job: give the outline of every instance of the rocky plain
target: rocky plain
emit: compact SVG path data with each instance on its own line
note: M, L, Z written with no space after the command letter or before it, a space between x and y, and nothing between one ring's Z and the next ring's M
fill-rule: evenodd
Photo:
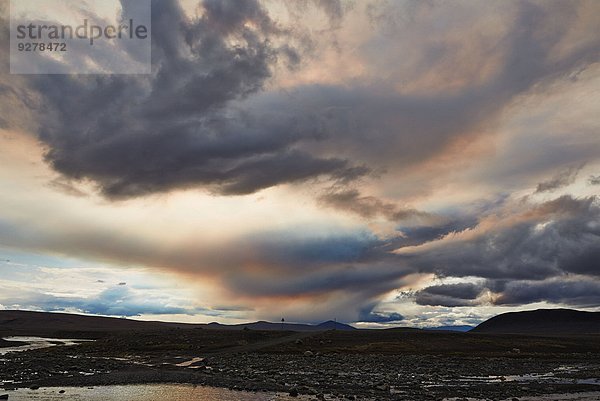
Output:
M214 330L203 328L167 328L147 331L126 331L104 334L79 333L81 337L96 337L94 341L71 346L60 346L0 355L0 383L7 394L14 388L24 388L159 383L186 383L258 392L267 391L281 392L310 399L421 400L464 399L509 400L547 394L561 394L600 391L600 338L594 335L548 336L439 332L409 329L341 331L335 330L312 332L242 330Z

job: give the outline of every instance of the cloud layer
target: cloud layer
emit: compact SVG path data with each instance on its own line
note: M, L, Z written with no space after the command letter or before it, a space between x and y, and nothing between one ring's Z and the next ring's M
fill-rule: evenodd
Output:
M319 321L332 318L381 325L412 321L414 310L477 319L463 310L522 306L540 303L599 308L600 212L597 189L600 158L597 111L600 70L599 2L509 1L488 5L469 2L303 1L283 6L266 1L203 0L195 17L176 0L154 0L153 5L153 73L149 75L72 75L0 76L0 125L5 153L0 156L0 247L127 267L140 266L218 288L219 301L253 317ZM203 308L144 302L126 285L65 301L45 290L35 301L49 309L73 308L90 313L118 315L202 313ZM7 54L0 50L0 63L7 65ZM2 41L9 39L3 19ZM32 163L26 155L42 152Z

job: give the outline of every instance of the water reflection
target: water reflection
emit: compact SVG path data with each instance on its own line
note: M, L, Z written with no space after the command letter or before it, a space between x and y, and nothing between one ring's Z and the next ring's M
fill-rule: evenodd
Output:
M0 348L0 355L4 355L10 352L20 352L37 349L41 349L56 346L68 346L75 345L82 342L92 340L70 339L66 339L44 338L40 337L18 336L14 336L12 337L6 337L2 339L11 342L27 343L26 345Z
M271 401L279 400L286 401L293 399L287 395L271 393L257 393L245 392L209 387L170 384L166 385L151 385L104 386L88 388L75 388L71 387L57 388L42 388L37 390L21 389L14 391L6 392L9 396L9 400L14 401L36 400L43 401L106 401L115 400L139 401L158 400L181 401Z

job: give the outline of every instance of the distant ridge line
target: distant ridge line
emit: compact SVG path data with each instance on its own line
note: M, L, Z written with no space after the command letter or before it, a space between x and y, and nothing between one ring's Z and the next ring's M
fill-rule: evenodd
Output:
M161 321L144 321L111 317L82 315L59 312L44 312L13 310L0 310L0 335L24 333L30 335L37 334L41 335L50 333L65 332L87 333L93 337L95 333L119 331L146 331L171 329L188 329L251 330L259 330L272 331L276 330L295 331L323 331L336 329L345 331L358 329L343 323L328 321L316 325L289 323L275 323L262 321L230 325L213 322L206 324L159 322Z

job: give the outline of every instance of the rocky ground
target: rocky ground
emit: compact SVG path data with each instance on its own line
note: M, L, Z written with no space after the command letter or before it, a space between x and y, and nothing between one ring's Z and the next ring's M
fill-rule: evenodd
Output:
M597 339L514 338L507 342L505 337L410 333L356 334L330 332L305 334L289 333L220 333L179 331L166 333L138 334L133 333L107 337L93 343L8 354L0 359L0 382L4 382L4 388L40 386L92 386L110 384L171 383L190 383L255 391L281 391L308 395L315 399L438 400L448 397L465 397L487 399L510 399L543 394L600 391L600 354Z

